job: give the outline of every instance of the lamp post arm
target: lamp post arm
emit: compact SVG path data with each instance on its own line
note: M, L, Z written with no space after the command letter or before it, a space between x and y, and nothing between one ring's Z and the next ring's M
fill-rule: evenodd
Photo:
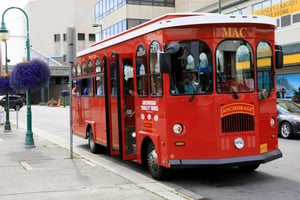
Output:
M17 9L19 10L25 15L26 19L27 30L26 39L27 55L27 61L30 61L30 46L29 31L29 19L27 13L22 9L18 7L10 7L8 8L3 12L2 17L2 26L6 27L5 26L5 24L4 17L7 11L13 9Z

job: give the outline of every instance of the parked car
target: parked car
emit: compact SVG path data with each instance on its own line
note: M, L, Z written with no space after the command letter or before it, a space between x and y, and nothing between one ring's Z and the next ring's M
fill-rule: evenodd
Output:
M286 100L280 99L281 100L277 100L277 108L278 128L278 133L280 137L285 138L292 138L298 136L300 136L300 105L290 100Z
M9 108L11 109L15 109L16 111L19 110L23 107L24 102L24 98L22 96L16 95L9 95ZM0 105L5 108L6 102L6 95L1 95L0 98Z

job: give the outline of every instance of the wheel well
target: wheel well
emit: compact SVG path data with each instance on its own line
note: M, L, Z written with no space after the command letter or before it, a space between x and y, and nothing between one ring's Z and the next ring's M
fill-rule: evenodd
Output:
M147 165L147 149L149 144L153 142L152 141L149 137L148 137L144 138L144 139L142 143L141 150L141 154L142 164L145 168Z

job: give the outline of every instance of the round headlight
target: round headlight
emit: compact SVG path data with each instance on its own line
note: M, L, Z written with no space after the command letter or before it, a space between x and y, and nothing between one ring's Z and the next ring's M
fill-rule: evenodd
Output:
M245 142L244 144L244 140L240 137L239 137L234 140L234 144L237 149L241 149L244 148Z
M270 121L270 125L272 128L275 124L275 119L272 117L271 117Z
M174 124L173 127L173 132L178 135L182 133L183 129L183 126L180 124Z

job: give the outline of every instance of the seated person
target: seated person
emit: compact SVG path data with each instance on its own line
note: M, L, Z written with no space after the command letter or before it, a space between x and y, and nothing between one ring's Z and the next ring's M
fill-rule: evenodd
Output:
M184 80L184 93L187 94L194 94L196 91L196 87L193 83L193 73L188 73L186 78Z
M85 87L83 93L83 95L88 95L89 93L89 88L87 87Z

